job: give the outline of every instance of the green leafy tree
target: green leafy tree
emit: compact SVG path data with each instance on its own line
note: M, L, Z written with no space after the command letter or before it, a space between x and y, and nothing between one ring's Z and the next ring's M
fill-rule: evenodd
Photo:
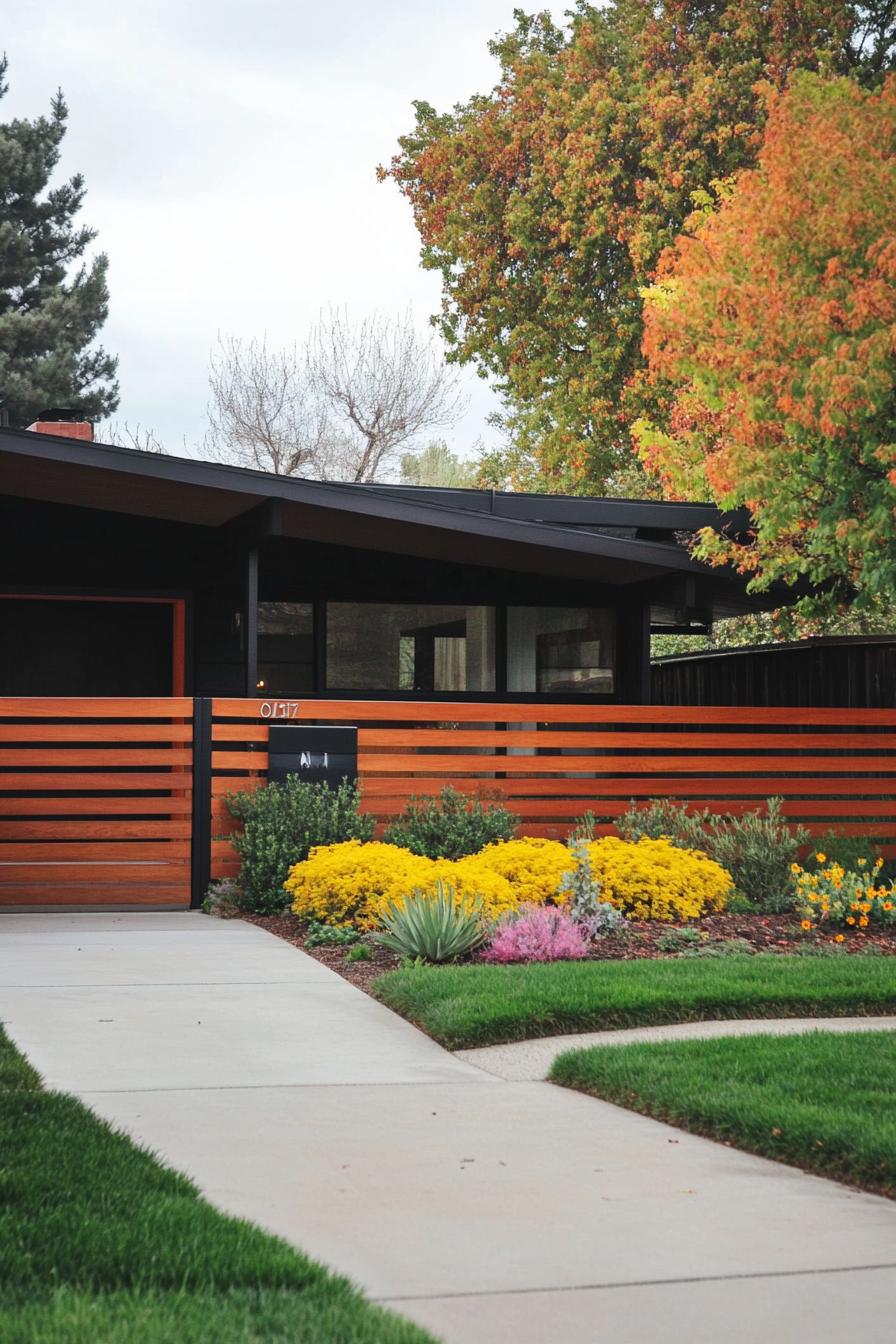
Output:
M108 314L107 259L103 253L87 260L85 253L97 232L74 222L86 193L81 175L50 187L66 128L67 108L60 91L52 101L51 114L31 120L15 119L0 125L0 398L13 425L27 426L46 407L75 406L91 418L102 419L118 406L117 360L93 343ZM6 57L0 58L0 99L6 94Z
M757 84L783 88L794 69L829 69L875 85L892 62L895 8L891 1L862 6L827 0L616 0L599 7L579 0L566 27L515 11L516 27L490 45L501 69L495 89L441 114L424 101L416 103L416 124L381 177L393 179L411 204L422 243L422 265L441 274L443 299L439 325L455 361L474 363L501 390L510 445L506 475L531 484L530 463L536 461L542 488L592 492L631 467L630 424L663 394L643 379L641 287L650 281L660 253L674 240L693 207L692 194L754 163L767 110ZM491 454L485 474L500 478L502 464Z
M476 485L476 473L474 465L453 454L443 440L434 440L417 453L404 454L401 461L401 483L406 485L440 487L471 487Z

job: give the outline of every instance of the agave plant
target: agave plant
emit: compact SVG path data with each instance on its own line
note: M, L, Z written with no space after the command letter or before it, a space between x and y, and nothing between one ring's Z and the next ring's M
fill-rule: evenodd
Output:
M373 940L406 958L423 960L434 963L452 961L471 952L481 945L485 937L481 916L481 901L457 901L454 889L440 880L431 894L416 889L403 905L390 904L381 917L383 932L373 935Z

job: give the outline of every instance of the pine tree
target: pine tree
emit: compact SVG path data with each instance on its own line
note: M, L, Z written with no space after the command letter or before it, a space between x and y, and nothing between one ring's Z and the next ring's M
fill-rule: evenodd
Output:
M46 407L77 407L89 418L101 419L118 406L117 359L92 344L108 313L107 259L104 253L86 260L84 254L97 232L74 222L86 192L81 174L53 187L47 185L60 157L60 145L66 130L67 108L60 90L52 100L50 116L0 123L0 399L13 426L26 426ZM5 80L7 60L0 60L0 99L9 90Z

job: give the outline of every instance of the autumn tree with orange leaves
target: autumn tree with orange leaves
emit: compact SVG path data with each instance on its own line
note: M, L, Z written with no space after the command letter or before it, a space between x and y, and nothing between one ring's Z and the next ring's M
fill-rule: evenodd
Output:
M644 347L652 377L673 390L662 419L641 422L634 428L641 455L672 497L711 497L724 509L748 505L756 522L751 539L737 543L707 534L699 539L697 554L716 562L733 561L758 589L806 577L838 599L867 604L896 595L896 76L875 94L851 81L798 73L783 96L768 89L769 117L757 165L721 188L721 200L694 215L690 229L660 260L656 282L647 292Z
M491 44L501 68L497 86L444 114L419 101L415 128L400 139L400 151L381 175L395 181L412 205L425 267L441 273L443 297L439 326L454 360L473 364L502 392L513 450L492 464L494 473L549 489L599 491L611 475L632 463L630 423L649 406L655 387L643 380L641 288L650 281L662 250L673 242L693 208L693 194L755 162L767 108L756 82L783 88L794 69L826 69L874 86L892 61L895 5L889 0L856 5L824 0L616 0L597 7L579 0L566 27L515 11L516 28Z

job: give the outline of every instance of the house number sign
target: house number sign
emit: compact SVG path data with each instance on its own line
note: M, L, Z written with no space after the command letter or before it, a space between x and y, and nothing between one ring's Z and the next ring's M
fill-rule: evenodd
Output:
M272 724L269 731L268 756L268 780L279 783L291 775L295 775L309 782L322 782L337 788L342 778L357 779L357 727L342 725L309 725L293 723L289 724Z
M275 701L262 701L260 708L260 717L265 720L286 720L298 718L299 706L299 701L273 700Z

